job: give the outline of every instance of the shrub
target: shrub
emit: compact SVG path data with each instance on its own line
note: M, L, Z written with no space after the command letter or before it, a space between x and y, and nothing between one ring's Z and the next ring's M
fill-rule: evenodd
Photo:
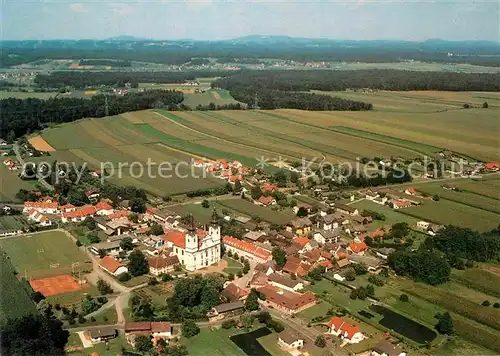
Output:
M70 318L69 320L68 318L68 322L70 325L74 325L75 323L75 322L74 318Z
M108 322L108 317L106 316L104 316L103 319L104 322Z
M78 323L82 324L86 322L86 319L82 316L80 315L78 318Z
M91 316L90 320L91 322L95 322L96 321L95 317Z
M148 280L148 285L154 286L155 285L159 284L158 280L154 277L150 277Z
M229 273L228 275L228 279L229 281L233 281L235 277L233 273Z
M408 302L409 300L409 299L408 295L404 294L401 294L399 298L400 301L404 302Z
M80 240L77 240L76 243L77 248L78 247L82 246L82 244Z
M243 273L240 269L240 271L238 271L237 275L239 278L243 277Z
M232 257L232 253L229 249L226 253L226 254L228 257Z
M322 348L326 347L326 340L324 336L325 335L318 335L315 341L315 345L318 347Z
M500 303L496 302L493 304L493 307L498 309L499 307L500 309Z
M130 273L126 272L122 273L117 276L117 278L120 282L124 282L130 280L131 278L131 277Z
M490 306L490 302L487 300L483 301L481 304L482 306L486 306L486 307Z
M223 321L222 326L221 324L222 328L226 329L230 329L236 325L236 322L232 319L228 320Z

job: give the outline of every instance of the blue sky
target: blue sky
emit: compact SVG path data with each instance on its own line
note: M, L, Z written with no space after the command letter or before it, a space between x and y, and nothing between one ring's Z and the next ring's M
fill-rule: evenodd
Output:
M3 0L0 11L1 21L1 39L103 38L120 35L129 35L157 39L174 39L189 38L203 40L233 38L252 34L281 35L300 37L367 40L374 39L398 39L419 41L434 38L453 40L499 40L499 3L495 0L474 2L465 0L454 1L442 0L427 1L403 0L346 0L342 1L320 0L311 1L277 0L158 0L150 1L142 0L114 2L104 0L86 1L46 0Z

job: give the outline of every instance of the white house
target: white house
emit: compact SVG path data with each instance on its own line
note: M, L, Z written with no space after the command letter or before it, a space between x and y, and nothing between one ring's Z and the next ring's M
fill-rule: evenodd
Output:
M170 338L172 335L172 326L170 323L166 322L151 322L151 335L155 338Z
M326 230L317 230L313 233L313 237L315 241L316 241L320 244L323 245L327 243L337 243L340 237L341 228L334 228L336 229Z
M98 215L103 216L107 216L113 214L114 211L112 206L108 203L104 201L101 201L95 205L96 213Z
M358 343L365 339L367 337L359 331L359 326L355 326L348 323L343 320L339 317L333 317L328 324L329 329L329 333L338 336L349 343L353 344Z
M103 342L116 337L117 335L117 330L113 327L102 327L101 326L87 330L90 337L90 339L93 344Z
M272 273L268 275L268 284L269 284L278 288L287 290L291 292L297 292L304 289L304 285L302 281L298 279L293 280L293 279L284 276L277 273Z
M38 211L34 209L28 211L28 219L37 223L42 226L46 227L52 225L52 221Z
M128 272L128 268L127 267L122 265L114 258L110 256L106 256L99 261L99 266L106 271L111 274L115 276Z
M430 224L429 222L423 221L418 221L416 225L418 226L416 227L420 229L427 230L429 228Z
M84 221L87 217L91 217L95 216L96 212L96 208L93 206L84 206L73 211L63 212L61 216L61 220L63 223L74 222L80 222Z
M23 212L26 213L33 209L43 214L55 214L59 213L58 204L57 202L37 202L26 201L24 204Z
M304 345L304 339L296 334L288 330L284 330L278 334L278 344L284 348L289 349L298 349L303 347Z
M107 254L116 255L123 249L120 246L120 240L117 240L108 242L103 242L96 244L95 244L90 247L90 251L97 255L99 254L99 250L104 250Z

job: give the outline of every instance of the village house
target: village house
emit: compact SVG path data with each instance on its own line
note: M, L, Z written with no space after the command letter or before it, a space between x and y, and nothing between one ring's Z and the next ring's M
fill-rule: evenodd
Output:
M159 255L149 258L148 259L149 269L149 273L153 275L158 276L163 273L166 274L170 272L174 271L175 266L179 264L178 256L167 256Z
M360 255L364 255L364 254L368 248L368 247L365 242L352 242L350 243L349 244L347 250L353 253L354 254Z
M254 201L254 203L258 205L267 206L271 205L276 204L276 201L273 196L267 196L261 195L258 200Z
M309 214L312 208L312 206L308 204L304 203L297 204L299 205L294 206L292 210L293 210L294 214L297 214L301 209L305 211L306 215L310 215Z
M172 248L173 254L177 256L180 262L187 270L192 271L200 269L219 262L221 258L221 244L222 246L220 226L217 225L213 216L212 221L208 226L208 231L202 229L198 229L192 224L186 231L178 230L172 230L166 233L164 240L168 248Z
M107 236L111 236L115 235L118 236L126 233L132 230L131 222L127 217L123 217L116 219L110 219L111 214L110 216L103 216L95 218L96 223L97 227L104 231Z
M336 204L335 207L336 211L341 212L339 213L345 214L351 216L355 216L359 214L359 210L356 208L348 205L342 204Z
M268 275L268 284L283 289L293 292L297 292L304 289L304 281L297 279L294 280L290 278L280 274L276 273L271 273L273 274Z
M444 226L442 225L432 224L431 223L427 229L427 231L428 235L435 236L440 230L444 228Z
M300 250L297 252L302 253L304 253L313 249L319 247L319 245L317 241L313 239L310 239L306 237L297 237L292 240L292 244L299 246Z
M128 272L128 268L120 263L114 258L111 256L106 256L99 261L99 266L106 271L111 274L115 276Z
M377 271L380 267L382 263L383 262L379 259L374 257L352 254L347 257L350 263L359 264L361 263L366 265L369 271L373 272Z
M135 347L135 340L136 336L141 335L148 335L153 338L157 341L159 338L166 339L172 337L173 328L171 324L167 322L133 322L129 323L126 323L124 328L126 340L129 344Z
M243 235L243 238L251 243L254 242L261 242L265 241L266 237L266 235L264 232L260 231L249 231Z
M208 318L209 318L209 322L217 321L223 319L227 316L232 315L236 315L244 312L245 304L240 300L229 303L220 304L212 308L207 314Z
M423 230L427 230L430 226L431 224L429 222L423 221L418 221L416 225L417 227L418 228Z
M34 209L33 209L29 211L28 212L28 220L33 221L37 223L41 226L47 227L52 225L52 221L38 211Z
M337 229L342 222L338 215L332 214L327 214L317 219L317 221L316 225L318 229L327 230Z
M358 343L367 338L359 330L359 326L355 326L350 324L339 317L333 317L328 324L330 334L341 337L342 340L346 341L351 344Z
M353 222L358 224L365 225L372 223L373 220L372 217L368 216L357 215L352 218Z
M37 202L25 201L24 204L23 213L27 213L31 210L35 210L43 214L58 214L59 212L59 204L56 202Z
M302 294L284 290L268 285L257 290L265 296L265 300L259 300L259 303L267 307L272 307L277 310L286 314L293 315L315 305L317 301L315 294L309 291Z
M165 227L170 229L174 228L178 225L175 224L176 220L180 218L179 214L165 209L147 208L144 216L144 220L149 221L154 221L161 225L165 225Z
M77 207L69 203L68 203L64 205L59 207L61 213L71 212L77 210Z
M294 350L302 348L304 345L304 339L300 336L294 332L293 332L288 329L286 329L278 334L278 343L282 348L287 349L294 349Z
M298 277L303 277L307 275L312 266L300 260L300 258L293 256L287 256L287 260L285 265L283 266L282 271L291 275Z
M94 217L97 211L95 207L90 205L89 206L85 206L73 211L65 212L61 214L61 220L63 223L74 222L80 222L84 221L87 217Z
M260 263L255 266L254 270L257 271L263 272L264 274L269 275L277 270L277 266L274 260L270 260L264 263Z
M227 284L227 285L221 292L221 300L222 300L227 303L237 301L242 301L246 299L248 297L249 293L248 291L239 287L235 284L231 282Z
M116 337L117 335L117 330L113 327L106 327L101 326L93 328L92 328L86 331L90 338L90 341L94 344L107 341Z
M394 248L390 248L384 247L379 249L378 249L375 251L377 256L378 256L384 259L387 259L390 254L396 251L395 250Z
M340 237L341 228L335 228L337 229L325 230L315 230L313 233L313 239L321 245L324 245L328 243L335 243L339 241Z
M90 246L90 251L97 255L99 255L99 250L103 250L106 254L113 255L118 255L118 253L123 250L120 246L120 241L114 241L110 242L103 242L96 244Z
M113 214L114 211L112 206L108 203L105 201L101 201L95 205L96 210L96 214L102 216L107 216Z
M373 201L375 199L380 197L380 195L376 192L374 192L370 190L369 189L366 193L365 191L365 199Z
M387 203L388 199L388 198L384 196L385 197L379 197L372 199L372 202L380 205L385 205Z
M299 236L306 236L311 232L312 224L311 220L307 217L303 217L301 218L297 218L289 222L286 226L286 230L290 232L292 232Z
M371 351L371 356L406 356L406 352L401 348L399 346L392 343L388 340L384 339L375 345Z
M93 189L89 190L88 189L85 193L86 197L92 202L94 201L95 202L100 196L99 192Z
M274 193L278 188L277 186L269 183L265 183L261 188L262 193Z
M244 256L244 257L249 259L260 263L264 263L272 259L272 255L270 251L264 249L256 246L251 243L243 241L233 237L229 236L224 236L222 240L226 251L231 251L233 254L236 253L240 256Z
M400 199L396 200L392 200L391 202L393 209L398 209L411 207L412 205L411 201Z

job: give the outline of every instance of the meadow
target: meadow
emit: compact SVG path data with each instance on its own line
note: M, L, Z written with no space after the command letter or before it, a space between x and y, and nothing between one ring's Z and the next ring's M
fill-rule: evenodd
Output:
M272 224L276 224L283 225L287 223L291 220L295 218L293 215L278 211L274 211L269 208L257 205L244 199L233 199L229 200L219 200L218 203L224 207L225 207L240 213L249 217L257 217Z
M4 251L0 250L0 283L2 287L0 290L0 323L4 323L8 318L15 318L28 315L36 312L36 308L28 293L29 287L27 284L23 285L21 281L17 279L9 257Z
M23 189L32 190L38 182L36 181L28 181L19 179L18 175L18 171L11 171L2 163L0 163L0 202L11 202L15 200L15 196L19 189Z
M7 215L5 216L0 216L0 231L5 230L5 231L12 230L22 230L28 226L28 223L26 217L21 215L13 215L11 216Z
M76 246L64 232L58 231L48 231L29 235L25 235L14 238L0 240L0 246L8 255L19 274L27 276L29 280L55 276L63 274L69 274L73 271L72 264L75 264L74 271L92 269L91 265L87 265L87 258Z

